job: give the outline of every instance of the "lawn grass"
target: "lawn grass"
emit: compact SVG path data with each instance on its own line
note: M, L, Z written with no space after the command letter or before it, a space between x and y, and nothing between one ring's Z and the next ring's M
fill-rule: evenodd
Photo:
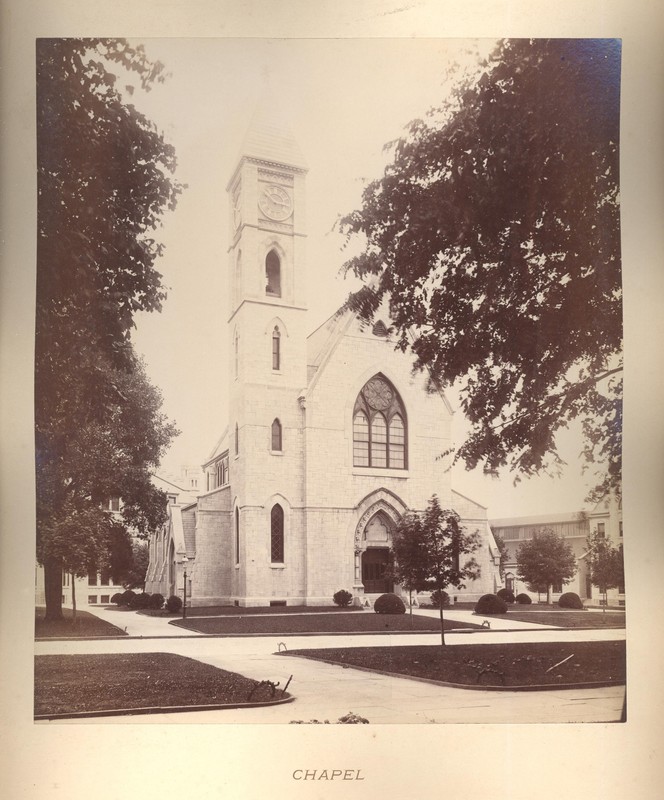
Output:
M292 650L279 654L288 657L299 656L343 665L466 686L511 687L554 687L563 685L593 683L612 684L625 682L625 642L596 642L450 645L445 646L433 645ZM565 659L569 659L553 669L549 669Z
M140 708L229 704L234 705L250 702L261 702L288 697L279 686L274 697L268 686L255 689L257 681L179 655L160 653L141 654L73 655L44 655L35 657L35 715L66 714Z
M543 612L537 611L523 611L515 609L513 605L509 607L508 613L501 615L477 615L489 618L493 617L508 621L512 620L553 626L558 627L588 629L616 629L625 628L626 616L624 612L613 612L605 614L593 611L565 611L561 609Z
M221 606L214 606L210 607L187 607L187 617L230 616L262 615L269 614L280 615L314 613L343 613L364 610L358 606L350 606L342 608L337 606L279 606L257 607ZM137 612L149 616L182 617L182 610L174 614L164 609L160 610L148 609Z
M357 634L399 632L440 632L440 619L415 614L389 615L372 613L352 614L316 614L261 616L189 618L182 620L172 621L172 625L207 634L285 634L330 633ZM456 622L445 620L445 630L464 628L481 628L481 623L475 624Z
M59 638L70 637L85 638L101 636L123 636L127 633L122 629L85 611L77 610L75 621L71 609L62 608L63 620L45 620L45 608L38 606L35 610L35 638Z

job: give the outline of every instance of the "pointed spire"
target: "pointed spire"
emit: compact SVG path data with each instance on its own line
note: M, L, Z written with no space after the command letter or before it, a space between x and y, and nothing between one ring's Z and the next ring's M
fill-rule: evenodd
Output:
M266 90L254 113L240 152L240 157L244 157L286 165L303 170L307 169L306 162L290 128L283 118L283 111L275 96L275 92L266 86Z

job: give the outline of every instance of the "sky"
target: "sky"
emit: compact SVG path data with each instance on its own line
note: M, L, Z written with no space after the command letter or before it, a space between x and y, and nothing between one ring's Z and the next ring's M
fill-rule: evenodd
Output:
M144 356L151 381L162 390L164 412L177 423L181 433L162 462L163 469L175 473L181 464L200 464L207 458L225 426L227 415L227 250L229 243L227 184L254 111L267 93L276 99L307 161L307 255L309 330L313 330L339 307L356 283L340 275L340 268L349 254L335 225L339 217L360 206L362 189L368 181L380 175L388 157L383 146L402 135L407 124L444 99L456 75L473 68L479 54L487 55L495 44L489 40L419 39L173 39L141 39L149 57L163 62L171 76L147 94L137 91L131 98L175 147L178 163L175 179L187 185L174 212L168 212L156 237L165 244L165 254L157 265L169 294L161 314L139 314L133 338L138 352ZM579 431L568 431L560 443L560 453L569 464L562 477L543 476L513 485L513 476L506 472L495 479L455 466L453 488L488 507L490 518L579 510L590 487L581 473ZM453 436L460 441L466 426L459 410L454 417Z

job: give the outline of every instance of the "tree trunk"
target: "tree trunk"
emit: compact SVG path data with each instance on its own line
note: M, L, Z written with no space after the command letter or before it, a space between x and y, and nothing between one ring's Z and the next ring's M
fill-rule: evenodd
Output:
M547 605L551 605L551 593L552 585L548 583L547 588Z
M60 620L63 618L62 611L62 565L54 559L46 559L44 563L44 582L46 609L45 620Z
M413 617L412 606L413 608L412 599L412 589L410 589L409 592L409 599L410 615L410 619L411 629L413 626Z
M445 647L444 625L443 602L442 595L441 591L440 613L441 635L441 645Z
M72 620L74 624L76 621L76 605L75 582L75 573L70 573L71 581L72 606Z

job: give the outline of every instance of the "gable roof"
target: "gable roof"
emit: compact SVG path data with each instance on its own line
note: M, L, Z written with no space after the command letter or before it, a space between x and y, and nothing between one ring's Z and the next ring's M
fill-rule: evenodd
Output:
M207 459L202 466L204 467L211 463L217 457L225 452L228 448L228 426L226 426Z
M317 370L329 355L356 316L352 311L339 309L326 320L307 337L307 367Z
M195 501L196 497L196 493L187 488L180 486L168 478L166 478L159 474L153 473L152 478L152 484L169 495L175 495L177 504L181 506Z
M337 346L355 322L357 329L367 335L371 335L383 340L387 345L390 341L381 330L376 330L377 322L382 322L383 327L388 330L381 318L389 318L389 313L386 307L381 307L380 312L376 312L374 326L368 325L361 320L358 313L348 310L341 307L307 337L307 392L311 391L314 387ZM437 387L437 392L450 413L455 413L443 389Z

